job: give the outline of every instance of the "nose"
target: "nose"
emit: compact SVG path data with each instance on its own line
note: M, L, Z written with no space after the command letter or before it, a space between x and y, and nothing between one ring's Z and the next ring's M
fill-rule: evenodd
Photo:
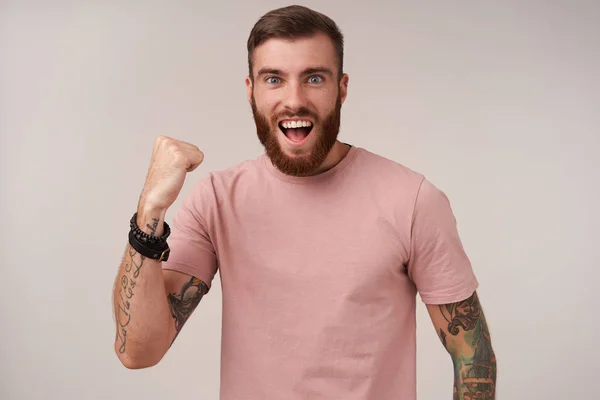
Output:
M286 87L283 102L283 104L287 110L296 111L307 106L307 100L304 88L300 82L290 81Z

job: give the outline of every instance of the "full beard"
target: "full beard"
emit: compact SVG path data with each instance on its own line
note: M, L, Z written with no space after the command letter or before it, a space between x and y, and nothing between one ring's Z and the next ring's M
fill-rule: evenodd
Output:
M341 99L338 94L334 110L325 117L322 121L306 108L301 108L292 113L273 115L271 121L257 110L253 93L252 95L251 105L259 140L264 147L267 155L275 167L282 172L292 176L311 176L322 165L330 151L336 143L339 132L341 117ZM310 134L316 136L316 140L307 155L288 156L281 147L277 137L279 129L278 119L283 116L288 118L299 117L311 117L314 124Z

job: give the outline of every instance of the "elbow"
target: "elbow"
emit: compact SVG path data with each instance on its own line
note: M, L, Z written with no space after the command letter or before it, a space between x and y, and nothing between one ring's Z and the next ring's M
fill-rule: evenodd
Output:
M158 364L164 355L157 356L150 353L149 351L137 352L136 353L129 351L121 353L119 348L115 348L116 355L123 366L128 369L133 370L145 369L150 368Z
M158 363L159 362L151 363L145 362L127 357L119 357L119 358L121 362L124 367L131 370L135 370L144 369L152 367Z

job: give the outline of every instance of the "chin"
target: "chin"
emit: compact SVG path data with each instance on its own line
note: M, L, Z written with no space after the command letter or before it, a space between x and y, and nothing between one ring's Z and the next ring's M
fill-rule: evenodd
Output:
M336 117L339 113L325 119L325 123L318 123L313 118L312 127L306 134L304 138L300 136L301 131L286 132L279 123L269 124L268 120L253 107L254 116L256 123L258 138L265 148L267 155L271 161L279 170L288 175L303 176L311 175L321 167L336 141L339 128L339 118Z

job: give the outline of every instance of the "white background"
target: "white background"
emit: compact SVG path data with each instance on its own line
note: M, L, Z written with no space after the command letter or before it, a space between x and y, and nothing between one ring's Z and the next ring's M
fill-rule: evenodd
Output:
M265 11L288 4L277 1L0 1L0 129L1 135L0 394L1 399L218 399L221 295L218 282L201 304L167 356L155 368L133 371L123 368L113 352L112 286L126 241L129 219L135 210L155 136L166 135L197 144L206 154L205 163L187 179L184 194L208 171L225 168L261 153L245 94L246 40L252 25ZM350 76L349 97L342 111L342 140L396 160L424 174L448 194L457 217L460 233L481 284L479 292L488 320L498 360L498 399L596 399L600 361L598 306L600 223L600 2L594 1L318 1L302 3L331 16L346 36L345 70ZM437 338L422 303L418 309L418 379L419 400L451 399L452 362Z

